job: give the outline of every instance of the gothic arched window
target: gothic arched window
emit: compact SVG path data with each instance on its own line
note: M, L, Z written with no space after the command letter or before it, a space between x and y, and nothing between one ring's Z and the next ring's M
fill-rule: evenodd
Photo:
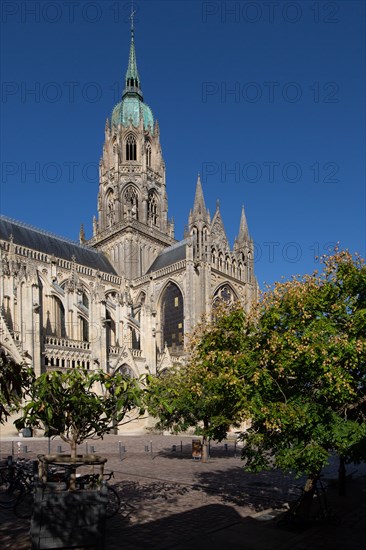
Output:
M191 233L194 239L194 254L195 254L199 255L200 251L200 247L199 236L198 228L195 226L193 226Z
M225 303L226 305L230 305L234 303L237 299L236 295L232 289L228 284L224 284L216 291L214 296L213 299L213 308L217 307L220 303Z
M150 167L151 167L151 153L152 153L151 149L151 145L149 141L146 144L146 158L147 166Z
M136 140L134 135L133 134L129 134L126 139L126 160L129 161L136 161L137 157L136 152Z
M106 311L106 318L105 322L106 334L106 343L107 351L110 346L115 346L116 344L116 324L111 314L107 309Z
M211 261L214 267L215 266L216 268L216 250L213 248L211 251Z
M139 216L139 210L138 193L134 187L130 186L126 190L124 194L124 213L125 217L130 217L134 219L138 220Z
M66 337L65 309L61 301L57 296L53 296L53 314L52 314L54 325L54 330L53 332L57 337L62 338Z
M184 310L183 297L181 292L176 284L169 282L164 291L162 299L162 310L161 315L163 339L162 346L166 344L169 349L173 351L181 351L184 344Z
M136 376L134 372L130 366L125 363L124 364L120 366L116 369L116 373L119 372L124 376L128 377L129 378L136 378Z
M114 203L114 199L113 192L109 192L107 196L106 203L106 210L107 226L109 227L113 225L115 220Z
M155 193L151 191L148 196L147 213L148 221L152 223L153 225L157 225L158 219L158 210L157 199Z

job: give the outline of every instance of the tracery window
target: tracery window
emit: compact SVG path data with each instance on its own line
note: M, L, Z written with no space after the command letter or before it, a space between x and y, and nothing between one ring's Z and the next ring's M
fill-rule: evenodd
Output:
M216 292L213 298L213 308L217 307L220 303L225 303L226 305L230 305L234 303L237 299L237 298L234 292L231 287L227 284L221 286Z
M164 292L162 300L162 316L161 314L163 338L162 346L166 345L172 351L179 351L183 349L184 341L184 307L182 294L178 287L173 283L169 282Z
M136 153L136 140L134 135L133 134L129 134L126 139L126 160L129 161L136 161L137 156Z
M139 205L138 200L138 196L137 192L135 188L131 186L125 191L124 198L125 212L125 216L129 215L134 219L138 220L139 216L139 211L138 209Z

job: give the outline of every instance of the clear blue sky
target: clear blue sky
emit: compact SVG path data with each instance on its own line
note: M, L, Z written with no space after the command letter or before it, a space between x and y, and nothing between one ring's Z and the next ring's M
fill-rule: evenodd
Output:
M260 285L318 268L316 257L339 240L341 246L365 255L365 3L361 1L318 2L314 1L275 2L215 1L148 1L136 2L136 39L137 61L145 99L159 120L163 153L167 168L169 216L175 218L177 239L181 239L194 196L197 173L201 172L206 203L213 216L218 198L226 230L231 246L238 231L241 207L244 203L250 232L256 244L256 273ZM1 7L2 30L1 65L2 88L1 149L1 213L75 240L83 222L87 236L91 236L91 220L96 211L98 184L96 170L102 151L105 121L119 100L127 64L130 36L128 16L131 4L116 0L94 1L3 1Z

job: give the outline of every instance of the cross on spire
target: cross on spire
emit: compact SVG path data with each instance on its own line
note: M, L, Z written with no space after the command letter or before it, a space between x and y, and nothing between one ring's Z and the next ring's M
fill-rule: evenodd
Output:
M134 5L133 0L131 0L131 13L129 17L129 18L131 21L131 31L135 30L134 29L134 19L136 12L136 10L134 10Z

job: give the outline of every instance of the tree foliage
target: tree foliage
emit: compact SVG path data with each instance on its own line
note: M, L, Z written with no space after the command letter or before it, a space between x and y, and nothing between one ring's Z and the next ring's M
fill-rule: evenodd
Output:
M24 365L18 364L12 359L5 355L4 351L0 351L0 423L4 423L11 414L20 408L21 403L24 393L31 382L32 378L32 371Z
M203 436L204 450L204 459L208 439L223 440L230 425L238 426L247 414L244 394L242 390L244 374L248 357L246 353L249 327L242 309L238 307L230 311L217 311L215 320L211 323L203 322L195 331L191 340L189 358L186 365L177 367L156 377L151 377L147 394L149 413L158 418L157 428L169 429L175 432L185 431L189 428L195 428L195 434Z
M111 376L102 371L90 372L80 367L66 371L52 371L41 374L32 384L29 391L29 399L23 409L22 417L15 422L18 429L26 426L44 429L46 437L58 436L70 446L72 456L76 456L76 446L89 438L95 437L100 438L117 425L124 423L128 412L135 410L136 414L143 414L142 399L142 390L138 380L124 376L120 373Z
M362 259L344 251L323 259L324 268L322 272L303 277L294 277L291 281L276 284L264 294L259 305L256 339L256 357L246 390L252 413L252 427L244 436L245 444L243 453L247 468L257 471L274 465L284 469L306 474L314 480L328 461L330 452L334 451L346 458L351 456L354 450L366 438L366 268Z

